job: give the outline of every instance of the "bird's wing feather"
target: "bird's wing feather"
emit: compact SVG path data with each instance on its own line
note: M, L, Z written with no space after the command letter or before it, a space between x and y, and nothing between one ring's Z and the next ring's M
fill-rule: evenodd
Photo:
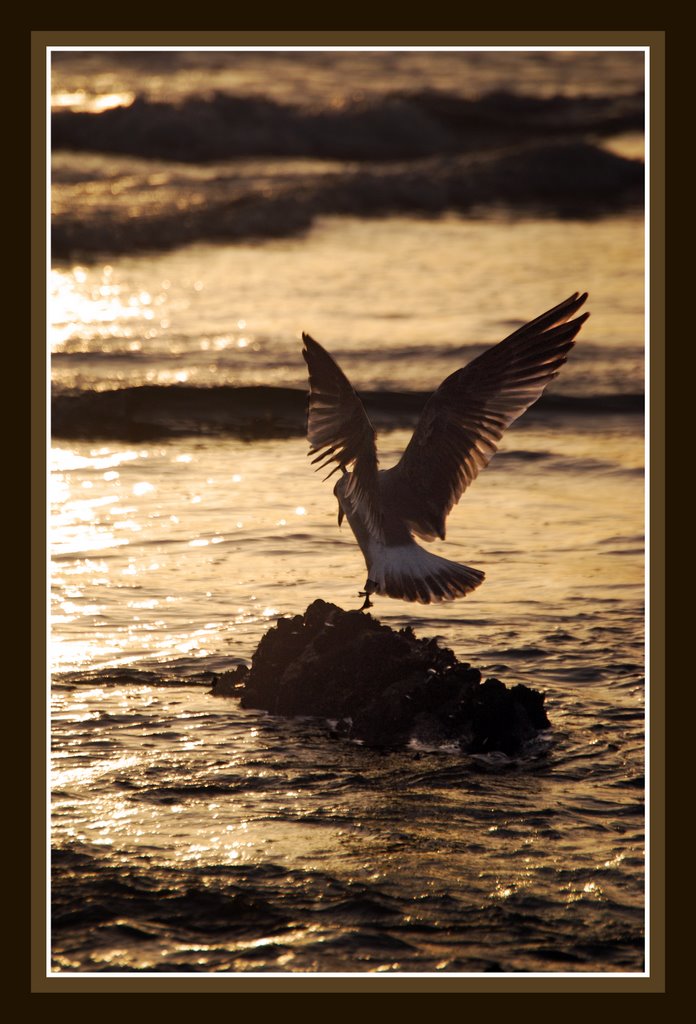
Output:
M322 346L307 334L303 333L303 355L308 367L310 388L307 433L313 463L318 463L317 469L325 468L333 461L337 466L327 475L353 467L346 494L354 505L359 508L371 532L377 537L382 535L382 513L377 480L378 464L374 431L360 399L336 362Z
M413 435L398 464L384 473L384 486L413 531L427 540L445 536L445 519L464 492L494 455L504 430L540 397L545 388L558 374L588 313L571 320L588 296L575 293L562 303L531 321L448 377L427 402Z

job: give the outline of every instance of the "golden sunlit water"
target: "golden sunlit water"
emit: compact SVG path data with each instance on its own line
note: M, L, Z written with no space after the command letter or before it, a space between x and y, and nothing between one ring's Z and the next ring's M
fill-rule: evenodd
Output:
M141 384L271 384L304 387L304 365L297 357L302 329L342 356L355 387L397 387L418 390L434 389L447 374L509 331L511 317L531 317L579 287L590 291L592 312L574 356L574 377L561 376L554 388L576 394L641 389L643 376L642 311L642 222L636 217L622 216L597 223L442 219L436 223L395 218L376 222L324 220L307 239L232 247L197 245L173 253L131 257L107 264L56 267L51 274L53 379L56 386L106 389ZM618 278L606 274L606 265L627 268ZM570 270L565 256L574 253Z
M52 451L54 614L53 664L62 671L144 661L157 664L180 655L247 658L264 625L279 614L293 614L321 594L347 608L355 604L364 566L351 533L337 528L334 497L308 464L304 440L261 441L252 445L230 439L131 446L81 444ZM619 419L585 424L582 436L566 423L558 424L559 442L533 426L511 432L491 466L449 518L447 541L432 549L485 570L489 578L474 602L446 604L427 611L383 599L378 612L383 621L436 623L450 643L463 643L457 632L462 618L490 616L493 644L500 607L526 620L529 600L543 598L552 608L591 595L605 600L629 587L640 600L644 576L642 561L643 440ZM383 436L383 465L394 464L410 433L396 430ZM479 627L475 640L478 652L485 649ZM616 529L616 508L622 509L621 530Z
M51 971L59 974L488 973L640 973L644 968L644 420L644 228L641 212L629 205L568 217L492 205L471 212L410 216L408 203L389 215L318 215L291 227L301 191L368 167L307 151L210 161L120 151L107 133L105 145L56 147L52 201L58 251L50 273L50 342L54 432L49 468L52 880ZM435 637L488 676L541 689L552 726L516 757L417 743L387 754L334 736L321 719L275 717L209 693L216 674L249 662L260 639L281 617L301 613L317 598L358 609L366 567L347 523L339 530L332 487L312 470L303 436L255 423L235 436L219 424L223 384L251 388L251 410L265 387L307 389L300 334L305 330L332 351L358 391L424 394L486 347L575 291L588 290L590 315L545 407L531 409L504 437L499 452L449 517L447 539L428 548L486 572L486 582L466 599L427 607L376 597L373 612L383 623ZM276 54L272 61L193 52L171 55L55 54L53 109L118 118L147 98L173 107L203 93L214 110L217 89L345 113L349 135L351 104L410 88L481 97L495 88L538 97L631 97L642 85L641 54L533 54L523 66L514 54L390 54L377 67L366 54ZM210 207L224 217L249 194L290 197L286 235L216 236L213 214L202 234L176 234ZM381 467L396 463L413 429L386 417L378 439ZM642 160L642 133L628 127L592 139L605 152ZM168 400L177 385L210 399L202 421ZM149 430L129 430L129 401L146 394ZM88 410L81 420L69 419L70 401ZM396 130L403 115L385 107ZM373 160L371 174L393 166Z
M620 418L605 422L553 424L553 433L531 427L510 433L503 449L450 519L448 541L436 549L488 572L476 600L423 609L379 599L376 611L383 621L440 637L460 655L511 683L523 681L545 689L554 733L525 759L522 772L503 754L463 759L457 751L420 749L388 758L328 739L320 724L277 720L212 698L196 673L218 671L250 657L258 638L279 615L296 613L317 596L356 608L364 569L357 546L336 524L333 498L308 467L303 441L203 441L131 446L80 444L54 450L56 495L53 647L55 760L53 838L70 871L81 872L79 856L93 857L114 880L126 869L137 891L155 869L159 898L191 900L187 914L197 914L191 869L201 892L253 892L262 903L252 935L227 935L224 942L178 943L123 911L102 937L92 934L88 957L65 946L55 962L60 969L249 970L259 963L276 970L484 970L503 962L506 970L535 970L540 957L558 969L603 968L609 954L618 970L634 961L610 954L621 933L572 958L554 958L551 932L559 928L567 945L605 913L630 919L640 902L642 846L633 787L642 777L642 438ZM541 913L549 944L518 948L485 939L496 907L506 917ZM383 437L385 465L401 449L408 435L400 430ZM386 922L397 954L385 952L375 922ZM471 915L486 928L470 939ZM337 931L352 953L335 949ZM129 936L124 945L114 939L113 928ZM371 923L355 931L354 914Z
M366 51L264 52L185 51L180 53L58 53L53 56L54 102L64 104L71 98L78 107L88 98L132 94L134 80L138 82L140 94L158 101L170 101L222 89L241 94L264 95L286 102L342 105L355 97L424 87L447 90L465 88L468 94L479 95L499 88L512 88L543 96L614 93L621 94L642 87L642 57L640 53L598 50L585 53L579 61L577 52L527 52L521 61L518 53L493 50L462 52L407 51L401 48L374 54Z

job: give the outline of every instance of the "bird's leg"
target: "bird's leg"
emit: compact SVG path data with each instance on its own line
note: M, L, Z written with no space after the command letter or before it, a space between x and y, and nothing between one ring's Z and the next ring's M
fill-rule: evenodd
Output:
M359 610L361 611L374 606L370 600L370 596L376 589L376 583L368 577L365 587L365 590L358 593L358 596L363 596L365 599Z

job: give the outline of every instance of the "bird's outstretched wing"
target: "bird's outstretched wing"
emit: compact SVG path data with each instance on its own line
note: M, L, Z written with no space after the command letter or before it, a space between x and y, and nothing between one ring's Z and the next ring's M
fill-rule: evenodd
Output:
M586 300L588 293L575 293L565 301L528 323L448 377L427 402L411 440L397 465L384 473L385 501L396 505L414 533L426 539L445 538L445 518L464 492L494 455L504 430L541 396L545 388L558 374L588 313L571 320Z
M337 465L328 475L353 466L347 493L352 502L358 506L372 533L377 537L382 536L382 514L377 481L378 463L374 431L361 401L343 372L324 348L307 334L303 333L303 355L308 366L310 389L307 434L313 463L318 463L317 469L326 468L332 461Z

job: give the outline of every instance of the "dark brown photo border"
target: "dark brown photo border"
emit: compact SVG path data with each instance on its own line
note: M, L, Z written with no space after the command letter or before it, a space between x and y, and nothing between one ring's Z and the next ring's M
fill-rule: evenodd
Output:
M32 251L31 394L31 470L32 706L31 993L196 993L201 992L240 993L503 993L540 992L665 993L665 985L665 535L665 107L665 31L405 31L384 32L322 31L255 32L165 31L31 31L31 247ZM46 54L51 46L133 46L186 46L429 46L588 46L647 47L650 61L649 235L650 423L650 593L649 676L650 796L649 945L649 977L598 976L474 978L461 976L421 977L358 974L347 977L312 977L298 973L281 978L223 974L198 978L144 976L84 978L46 973L47 907L46 679L46 500L47 426L46 393L47 232L46 173Z

